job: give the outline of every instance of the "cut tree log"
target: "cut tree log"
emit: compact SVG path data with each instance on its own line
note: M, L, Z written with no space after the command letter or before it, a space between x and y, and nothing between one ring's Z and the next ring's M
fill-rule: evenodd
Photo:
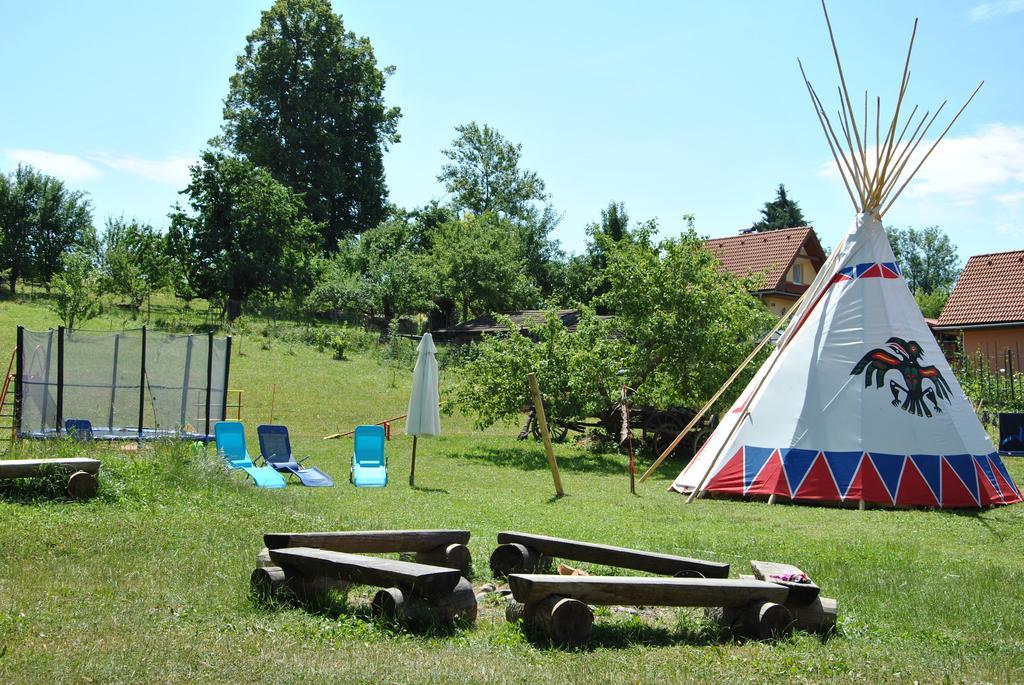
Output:
M529 573L547 570L550 565L550 558L525 545L517 543L500 544L491 554L489 562L493 575L498 578L504 578L513 573Z
M787 598L789 590L776 584L755 580L598 576L574 576L523 574L511 574L508 579L515 600L528 604L535 603L549 596L571 597L590 604L609 605L691 606L724 607L744 606L756 600L784 603Z
M796 604L788 600L785 605L790 611L793 617L795 629L826 635L835 629L838 603L836 599L828 598L819 596L809 604L805 605ZM740 579L755 580L755 575L739 575Z
M69 458L65 459L36 459L14 460L0 460L0 479L33 477L55 472L65 474L71 474L78 471L83 471L94 475L98 474L101 464L99 460L88 458Z
M710 607L705 610L705 615L733 636L761 640L777 639L791 634L795 622L790 611L784 605L764 600L755 600L743 606L723 607Z
M470 577L472 560L469 548L464 544L454 543L415 553L415 559L416 563L459 569L464 578Z
M80 470L73 473L69 476L66 486L66 490L69 496L74 499L86 499L95 495L98 490L98 481L95 474Z
M476 596L472 586L468 580L462 578L451 593L434 599L424 597L415 592L395 587L382 589L375 594L371 605L373 616L391 619L408 626L421 626L462 620L472 622L476 619L478 606Z
M308 578L281 567L273 566L258 566L250 575L250 584L254 595L263 601L270 599L284 603L301 602L313 604L322 604L331 590L342 592L347 590L349 584L341 580L322 577Z
M310 548L296 547L284 549L269 549L270 558L280 566L291 568L306 577L323 577L385 588L394 586L412 589L429 598L438 598L452 592L460 579L459 570L408 562Z
M593 613L587 605L575 599L553 596L529 605L511 601L506 609L506 618L510 623L520 619L529 631L541 632L557 645L568 647L580 647L586 645L591 638L593 623Z
M789 564L752 560L750 564L754 575L757 579L778 584L789 588L790 592L788 602L797 605L808 605L817 598L821 588L812 582L804 583L781 580L785 577L807 575L800 569Z
M453 544L467 545L470 538L470 531L464 530L380 530L376 531L349 531L293 533L268 533L264 535L264 542L269 549L279 549L293 547L311 547L340 552L357 553L427 552Z
M678 556L560 538L512 531L498 533L497 540L503 544L514 543L522 545L547 556L673 576L680 575L691 576L695 574L709 578L727 578L730 568L728 564Z

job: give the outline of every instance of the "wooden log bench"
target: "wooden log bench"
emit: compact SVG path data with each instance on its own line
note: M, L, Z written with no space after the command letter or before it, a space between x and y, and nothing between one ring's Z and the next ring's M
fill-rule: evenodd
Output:
M601 576L572 576L533 574L511 574L508 581L515 603L507 607L506 618L511 621L522 619L528 628L542 632L557 644L573 647L586 644L592 635L593 613L589 605L724 607L735 608L748 618L753 627L752 633L763 639L785 636L792 628L792 617L785 605L790 590L778 584L754 580Z
M820 596L820 588L814 583L795 583L777 579L777 576L798 575L803 572L795 566L770 562L750 561L754 573L750 575L740 575L740 579L749 580L760 579L778 584L789 589L789 595L785 605L793 617L793 628L826 636L835 629L839 603L834 599ZM743 618L735 610L724 608L707 610L706 615L724 629L743 635L747 626Z
M101 464L100 460L88 458L66 458L62 459L42 459L0 460L0 479L28 478L48 476L55 473L66 480L66 489L69 496L75 499L84 499L95 495L98 489L98 475Z
M260 565L253 571L250 581L254 592L260 597L287 600L293 597L307 602L316 601L328 590L343 588L352 583L383 588L372 598L371 609L374 616L389 618L408 625L445 622L461 619L472 622L476 619L477 601L472 586L457 569L307 547L268 549L269 566Z
M499 545L490 556L491 570L497 578L506 577L513 573L529 573L546 569L549 559L553 557L672 576L716 578L726 578L729 573L729 564L701 560L672 555L526 533L508 531L499 533L497 537Z
M417 563L458 569L464 577L470 577L472 560L468 545L470 532L465 530L383 530L379 531L356 531L289 533L269 533L264 535L264 541L268 549L279 549L293 547L308 547L340 552L362 554L385 553L412 553Z

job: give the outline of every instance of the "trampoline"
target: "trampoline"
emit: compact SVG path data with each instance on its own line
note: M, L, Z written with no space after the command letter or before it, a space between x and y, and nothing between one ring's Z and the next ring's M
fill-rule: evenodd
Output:
M14 406L15 433L21 438L45 438L63 435L64 419L86 419L92 423L94 440L144 440L166 438L208 441L213 438L213 424L226 418L231 338L204 334L172 334L141 329L115 332L76 330L60 328L34 332L18 326Z

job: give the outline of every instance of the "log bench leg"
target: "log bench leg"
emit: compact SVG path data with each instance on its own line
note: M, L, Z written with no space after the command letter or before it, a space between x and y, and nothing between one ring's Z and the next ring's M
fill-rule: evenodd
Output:
M720 628L730 632L733 636L759 640L777 639L790 635L794 625L793 615L787 607L776 603L759 600L742 607L728 608L711 607L705 610L705 615L716 622Z
M496 578L504 578L513 573L542 573L550 567L550 558L527 546L517 543L506 543L498 546L491 555L489 563L493 574Z
M557 645L571 648L585 646L590 640L593 624L593 613L589 606L577 600L555 596L550 596L539 602L530 604L511 602L506 609L506 619L511 622L522 620L528 630L542 633Z
M95 475L84 471L76 471L70 475L67 481L66 488L68 495L74 499L86 499L95 495L98 490L98 481Z
M465 578L470 577L471 565L471 552L465 544L450 544L433 549L416 553L414 558L416 563L432 565L458 569Z
M472 586L468 580L462 577L452 592L445 596L434 599L428 599L410 590L395 587L383 589L377 592L372 600L371 611L375 617L393 620L408 626L422 626L463 620L471 623L475 621L478 607L475 593Z
M268 566L259 565L250 575L250 585L253 593L260 601L276 600L284 603L299 602L313 604L323 604L330 591L346 591L349 585L345 581L324 577L316 577L308 578L295 573L288 569L272 565Z

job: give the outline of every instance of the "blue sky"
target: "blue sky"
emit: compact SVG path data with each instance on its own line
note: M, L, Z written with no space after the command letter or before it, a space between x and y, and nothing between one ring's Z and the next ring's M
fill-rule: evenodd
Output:
M811 0L763 2L434 2L365 0L333 3L349 29L372 39L379 62L398 68L385 90L388 103L402 107L401 140L387 155L386 168L392 201L409 208L445 195L435 178L456 125L473 120L491 125L523 146L524 164L542 176L563 219L555 234L569 252L583 249L586 227L611 200L623 201L633 219L658 218L664 235L678 233L684 213L695 213L702 234L725 236L752 222L782 181L828 245L835 245L853 215L795 65L799 55L823 98L834 107L835 70L819 4ZM0 61L4 66L4 85L0 92L0 171L26 161L91 194L98 223L120 213L165 228L167 212L186 183L188 165L219 128L222 101L236 56L270 0L35 2L0 0ZM921 17L908 100L930 109L948 97L950 115L982 78L984 88L885 220L898 226L940 224L959 247L962 261L972 254L1024 247L1024 0L923 2L833 2L830 8L851 91L880 93L884 111L893 105L913 18Z

